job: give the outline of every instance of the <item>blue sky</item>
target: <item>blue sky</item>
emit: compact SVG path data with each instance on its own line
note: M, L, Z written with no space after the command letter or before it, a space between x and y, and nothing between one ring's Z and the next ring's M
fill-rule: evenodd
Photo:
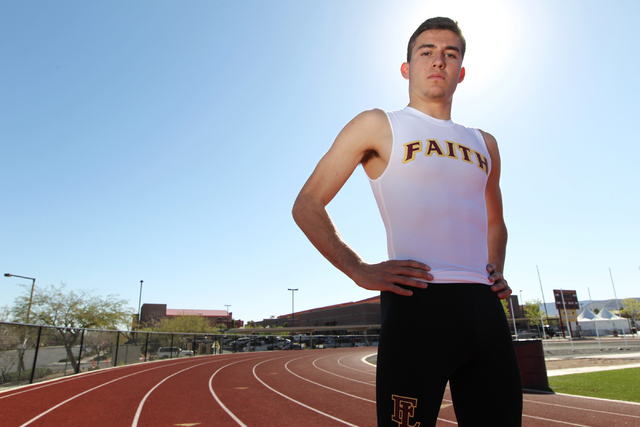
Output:
M117 294L137 310L140 279L144 280L143 303L165 303L176 309L224 309L227 303L237 319L255 320L291 312L291 288L296 288L296 311L374 296L357 287L318 254L291 220L290 209L301 186L342 127L356 114L369 108L400 109L408 103L407 86L399 71L411 33L425 18L442 15L458 20L467 38L466 79L457 89L452 119L491 132L499 141L503 164L502 186L510 237L505 274L514 290L526 299L542 298L535 265L539 266L547 303L554 289L576 289L579 299L611 299L613 294L608 267L612 270L619 299L640 296L639 147L637 135L640 3L634 1L490 2L403 1L271 1L5 2L0 5L0 176L1 210L0 272L35 277L39 286L66 282L71 289L92 289L99 295ZM371 263L386 259L385 233L365 174L360 167L328 209L346 241ZM28 281L1 277L0 305L10 305Z

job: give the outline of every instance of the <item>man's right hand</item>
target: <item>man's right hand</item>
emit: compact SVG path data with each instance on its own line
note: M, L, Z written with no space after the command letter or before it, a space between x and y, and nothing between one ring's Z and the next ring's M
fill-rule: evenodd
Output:
M389 291L404 296L410 296L414 293L411 290L398 286L398 284L421 289L425 289L428 285L425 281L429 281L434 279L433 275L429 273L430 267L425 264L412 260L391 260L376 264L370 264L362 263L358 267L350 276L358 286L368 290ZM424 281L416 279L424 279Z

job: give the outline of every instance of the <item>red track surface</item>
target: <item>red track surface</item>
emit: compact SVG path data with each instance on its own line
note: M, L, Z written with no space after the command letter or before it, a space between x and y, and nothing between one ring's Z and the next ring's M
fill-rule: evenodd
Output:
M238 426L257 427L280 426L375 426L375 368L360 359L376 351L371 348L353 348L257 353L245 353L177 359L102 370L11 390L0 393L0 423L1 427L89 425L93 427L108 426L156 427L163 426ZM523 426L640 426L640 405L562 395L525 394ZM448 390L440 412L438 426L457 425Z

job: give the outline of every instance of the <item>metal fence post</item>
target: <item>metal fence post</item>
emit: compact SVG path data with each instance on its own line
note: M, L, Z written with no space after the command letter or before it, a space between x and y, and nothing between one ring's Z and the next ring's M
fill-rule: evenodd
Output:
M80 347L78 357L78 361L76 370L76 374L78 374L80 371L81 366L82 352L84 340L85 330L83 329L82 331Z
M34 377L36 369L38 353L41 338L42 326L40 326L38 330L38 334L37 341L35 349L34 358L31 375L30 380L30 384L32 384L34 380Z
M170 352L170 356L169 356L171 360L173 353L173 345L174 339L174 335L172 332L171 337Z
M147 360L147 355L148 345L149 337L150 333L148 332L147 331L146 338L144 352L143 358L143 362L146 362Z
M114 356L112 366L117 366L117 362L119 346L119 341L120 331L116 331L116 347Z

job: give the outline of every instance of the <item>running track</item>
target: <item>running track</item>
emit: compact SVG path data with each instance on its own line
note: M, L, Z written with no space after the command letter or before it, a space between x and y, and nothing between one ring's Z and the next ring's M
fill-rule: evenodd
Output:
M223 426L269 427L274 426L375 426L375 367L363 362L363 358L375 352L375 348L350 348L317 350L244 353L168 360L100 370L5 391L0 393L0 425L4 427L88 425L93 427ZM640 405L563 395L525 394L523 426L640 426ZM437 425L442 427L456 425L454 412L447 390ZM496 410L500 409L500 402L496 402Z

